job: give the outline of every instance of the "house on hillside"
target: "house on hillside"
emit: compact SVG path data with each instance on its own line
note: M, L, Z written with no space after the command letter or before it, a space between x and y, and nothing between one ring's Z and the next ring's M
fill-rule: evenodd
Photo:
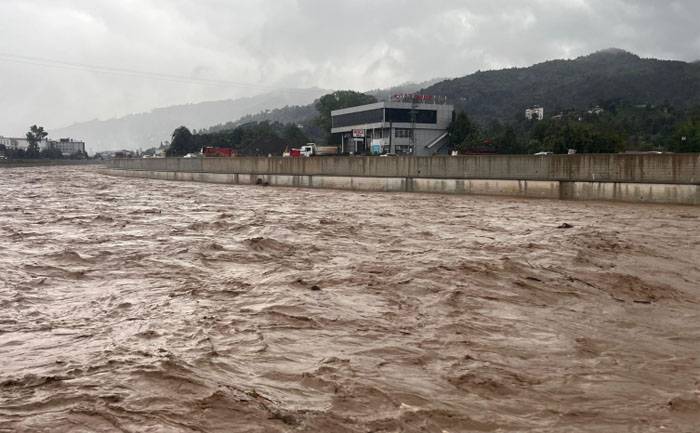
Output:
M543 120L544 118L544 108L540 106L533 106L533 107L526 109L525 114L526 119L529 120Z

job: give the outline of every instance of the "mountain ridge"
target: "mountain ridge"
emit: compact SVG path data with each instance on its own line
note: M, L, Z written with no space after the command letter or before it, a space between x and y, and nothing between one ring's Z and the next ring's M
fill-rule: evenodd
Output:
M634 104L660 105L665 103L681 108L700 105L700 63L696 64L674 60L645 59L621 49L607 49L569 60L555 59L525 67L479 72L441 82L423 89L424 93L448 96L449 101L478 121L507 120L522 113L527 108L534 105L545 106L545 112L553 113L569 109L586 109L606 101L619 100Z
M700 61L692 62L643 58L631 52L616 48L609 48L572 59L552 59L529 66L477 72L456 78L431 80L420 83L406 83L386 89L376 89L364 92L386 100L394 93L422 92L427 94L448 96L448 101L478 122L507 121L522 117L526 108L536 105L545 107L545 117L567 110L584 110L613 101L639 105L668 105L683 109L700 105ZM157 145L168 138L176 127L184 125L191 129L204 129L211 132L234 128L244 123L266 121L311 125L316 112L313 102L329 90L313 88L291 91L287 94L276 92L234 100L211 101L157 108L146 113L138 113L114 119L89 121L50 131L53 136L69 136L84 139L92 151L120 148L143 149Z
M239 118L250 113L287 106L308 104L329 91L317 87L307 89L291 89L275 91L255 96L233 99L227 99L154 108L148 112L135 113L104 120L96 119L49 130L52 137L71 137L78 138L86 142L88 148L93 152L97 151L123 149L144 149L159 145L161 141L168 140L173 130L181 125L185 125L192 129L206 128L213 124Z
M409 82L389 89L364 92L380 99L388 99L392 93L400 93L403 85L406 93L419 91L428 94L448 96L448 101L481 124L496 121L509 121L523 116L525 109L534 105L545 106L545 116L569 110L585 111L595 106L613 101L641 105L659 105L668 104L683 108L700 105L700 62L691 63L675 60L644 58L625 50L617 48L609 48L572 59L555 59L542 62L526 67L518 67L489 71L479 71L460 77L442 80L428 86ZM223 125L216 125L213 130L229 129L248 122L273 121L308 124L311 116L317 113L313 106L289 106L262 113L251 114ZM469 81L476 81L479 86L475 89L469 88ZM665 77L672 77L665 86L659 86ZM504 82L503 76L511 80ZM495 104L488 103L495 100Z

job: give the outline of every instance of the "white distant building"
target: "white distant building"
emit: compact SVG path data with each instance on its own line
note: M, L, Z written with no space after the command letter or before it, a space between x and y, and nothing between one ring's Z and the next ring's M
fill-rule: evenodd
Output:
M62 152L62 156L70 156L80 152L81 153L85 152L85 143L81 141L75 141L69 138L64 138L57 140L52 140L44 139L39 142L39 151L51 148L55 148ZM4 137L0 136L0 145L4 145L6 149L17 150L27 150L29 146L29 142L26 137L22 138L16 137Z
M20 150L26 150L29 146L29 142L26 138L12 137L4 137L0 136L0 145L4 145L7 149ZM42 150L48 147L49 141L45 139L39 142L39 149Z
M85 143L81 141L75 141L69 138L63 138L56 141L53 140L49 141L49 147L57 149L62 153L63 156L69 156L73 155L77 153L85 153Z
M534 118L536 120L540 120L544 119L544 108L539 106L535 106L530 108L526 109L525 114L526 119L531 120Z

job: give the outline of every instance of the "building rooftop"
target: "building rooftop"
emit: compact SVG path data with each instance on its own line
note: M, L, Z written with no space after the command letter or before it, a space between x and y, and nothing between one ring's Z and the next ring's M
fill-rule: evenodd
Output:
M408 109L425 110L454 111L454 105L445 104L425 103L427 102L417 103L398 101L380 101L375 103L351 107L331 111L331 116L335 116L352 113L376 109L389 108Z

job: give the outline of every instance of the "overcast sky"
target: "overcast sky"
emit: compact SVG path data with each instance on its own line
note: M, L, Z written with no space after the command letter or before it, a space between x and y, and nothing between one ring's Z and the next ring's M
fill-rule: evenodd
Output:
M363 90L440 77L455 77L486 69L528 65L553 58L570 58L608 47L623 48L643 56L693 61L700 59L700 0L337 0L0 0L0 135L22 135L30 124L38 123L51 128L96 118L103 119L169 105L243 96L278 88L318 87L333 89L347 88Z

